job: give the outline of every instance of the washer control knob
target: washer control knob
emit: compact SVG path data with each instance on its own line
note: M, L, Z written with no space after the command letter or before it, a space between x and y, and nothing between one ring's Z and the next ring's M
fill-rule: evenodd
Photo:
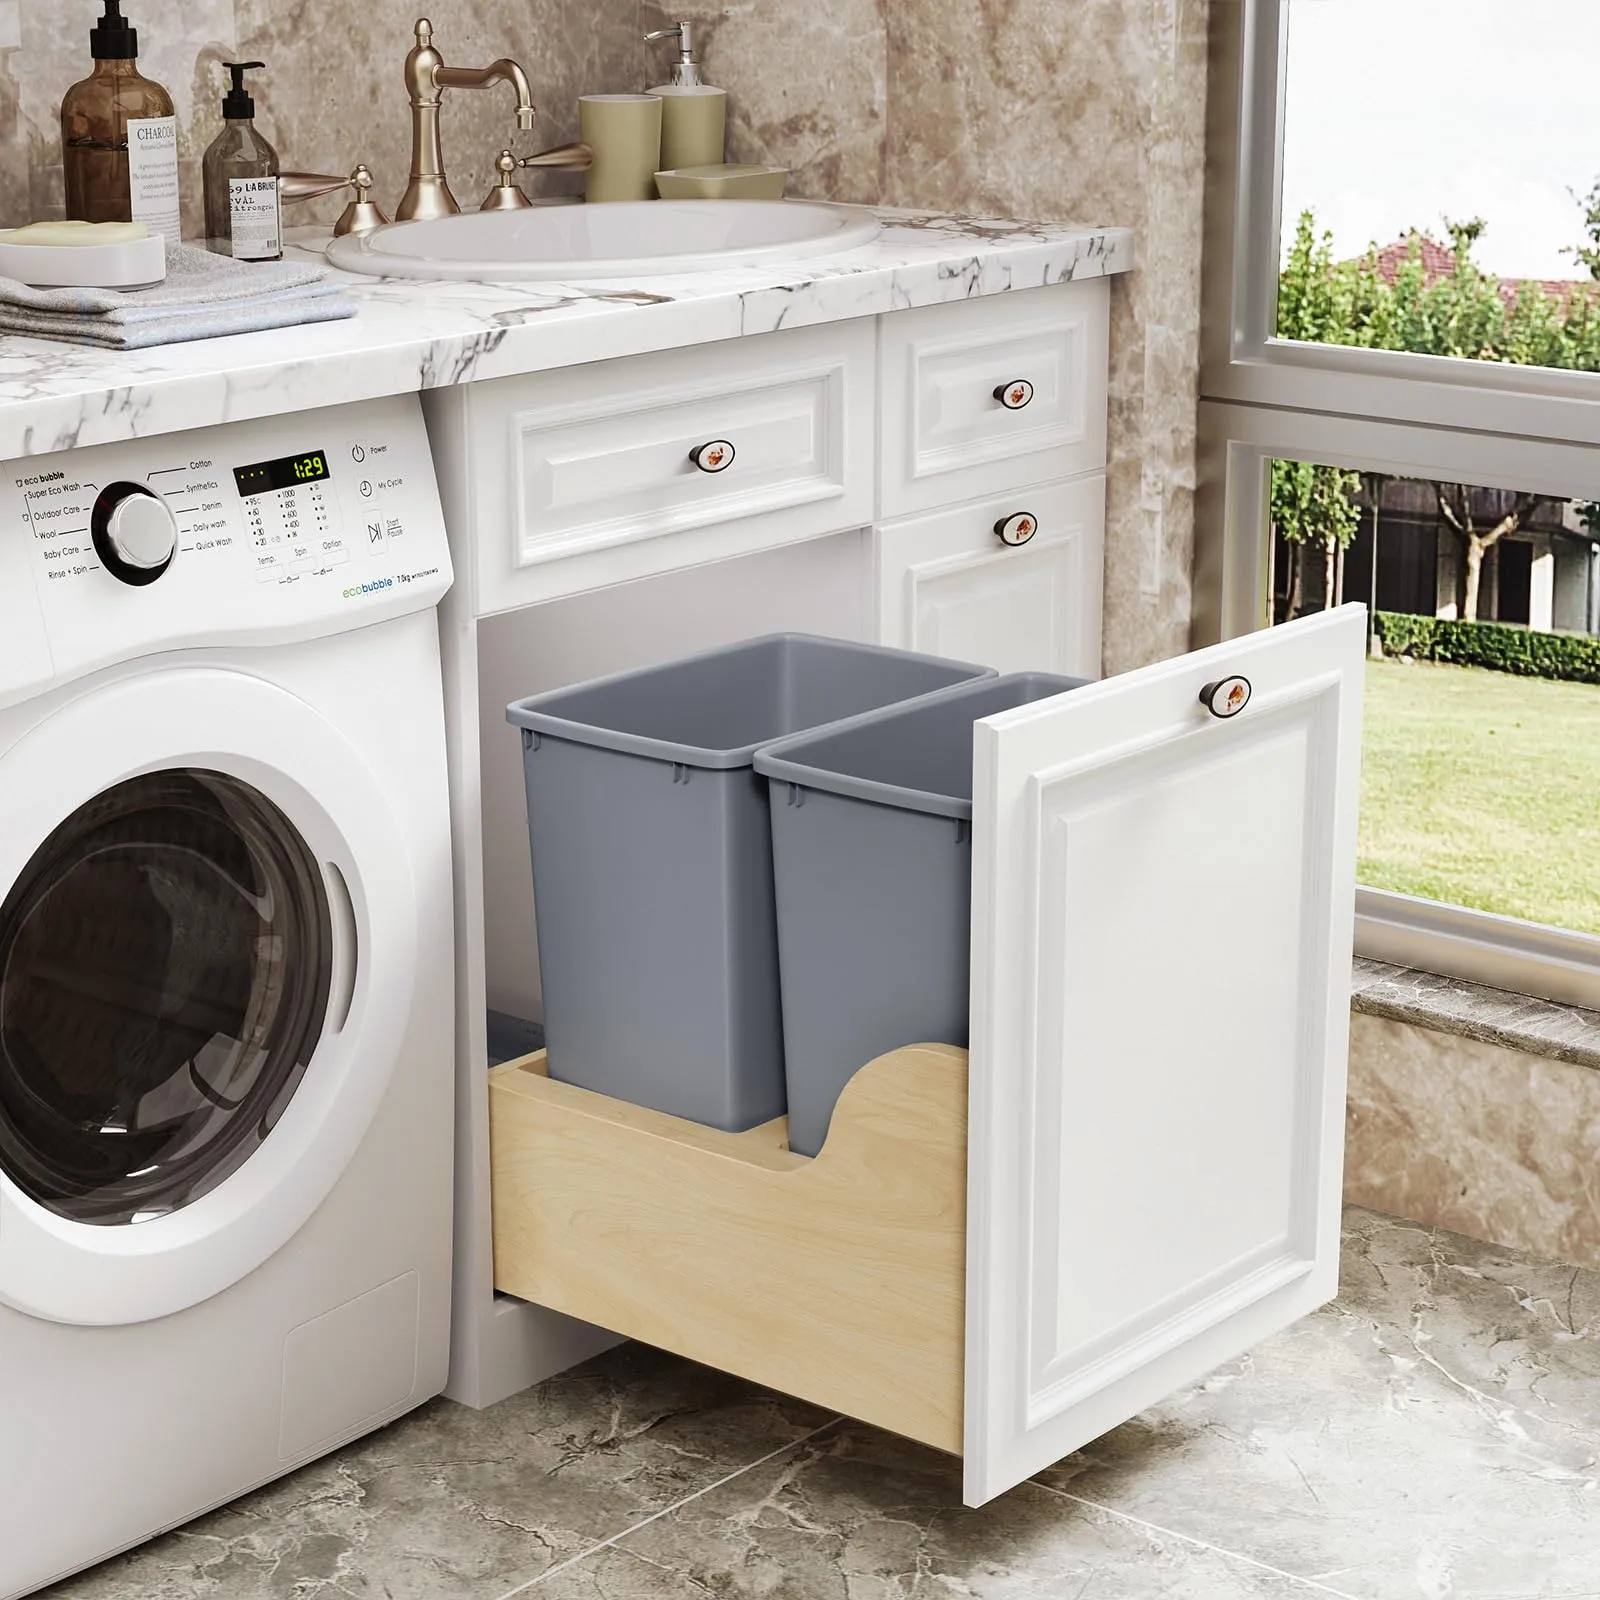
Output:
M110 573L122 582L139 587L155 581L170 566L176 549L177 529L171 510L161 497L143 485L118 481L102 490L93 507L90 526L97 555Z

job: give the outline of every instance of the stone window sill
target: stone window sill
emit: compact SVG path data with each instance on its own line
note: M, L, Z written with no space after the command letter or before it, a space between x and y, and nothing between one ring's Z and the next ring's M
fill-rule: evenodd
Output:
M1352 1008L1356 1012L1428 1028L1600 1070L1600 1012L1558 1004L1438 975L1357 957L1353 967Z

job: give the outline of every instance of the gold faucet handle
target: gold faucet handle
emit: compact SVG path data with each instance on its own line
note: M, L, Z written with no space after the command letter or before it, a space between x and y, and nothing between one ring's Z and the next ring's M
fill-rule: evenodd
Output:
M499 176L496 185L490 189L478 208L482 211L517 210L531 207L531 203L516 181L516 174L519 163L511 149L503 149L496 158L495 167Z
M370 169L363 163L358 163L351 176L350 182L354 190L354 197L334 225L334 236L343 236L350 233L367 232L388 223L389 219L371 196L374 180Z
M282 201L287 204L317 198L349 188L354 190L354 198L334 225L335 236L369 231L388 222L388 218L371 198L374 178L366 163L359 163L348 177L302 172L280 173L279 188Z
M519 167L552 169L585 172L593 166L594 150L586 143L574 142L548 149L531 156L521 158L514 163ZM509 150L502 155L511 155Z

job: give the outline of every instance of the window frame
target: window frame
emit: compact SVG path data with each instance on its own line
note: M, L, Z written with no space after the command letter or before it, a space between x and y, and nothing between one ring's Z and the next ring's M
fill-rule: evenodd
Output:
M1213 0L1210 37L1202 379L1203 397L1582 443L1600 439L1600 374L1289 341L1275 337L1276 287L1280 257L1282 136L1287 74L1287 9L1292 0Z
M1272 459L1300 460L1397 475L1600 500L1600 375L1292 342L1275 338L1288 0L1213 0L1211 15L1199 422L1199 459L1192 634L1196 648L1267 625L1268 475ZM1600 937L1380 890L1357 889L1356 954L1565 1003L1600 1009Z

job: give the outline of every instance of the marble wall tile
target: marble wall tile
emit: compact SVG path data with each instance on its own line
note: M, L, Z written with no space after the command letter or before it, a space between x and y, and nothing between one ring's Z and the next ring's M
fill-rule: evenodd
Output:
M532 134L515 129L511 91L500 84L484 92L448 91L444 101L441 136L452 189L461 205L474 206L494 182L493 157L505 145L525 154L576 137L578 94L633 86L637 73L638 0L372 0L358 12L331 11L324 0L237 0L242 47L273 64L272 93L263 95L262 125L287 162L297 167L343 173L359 159L373 167L380 204L391 214L406 185L410 158L410 120L401 74L417 17L427 13L435 25L435 44L450 64L481 66L503 55L517 59L528 72L540 117ZM572 176L551 174L530 178L529 193L568 191L575 185ZM337 207L323 201L320 219L337 214Z
M1354 1203L1501 1245L1589 1267L1600 1266L1600 1069L1358 1012L1352 1019L1345 1197Z
M982 0L887 0L889 125L885 194L890 203L1129 225L1138 237L1139 268L1114 288L1107 560L1106 669L1116 672L1187 648L1193 539L1207 0Z
M65 0L61 5L42 0L18 0L17 47L8 64L17 85L16 123L0 157L5 176L0 188L7 223L61 215L63 202L59 109L65 90L91 72L88 35L102 8L95 0ZM124 12L139 30L140 70L165 87L172 96L179 125L179 153L185 232L198 232L202 226L200 158L220 125L221 61L238 58L233 0L130 0Z
M126 12L139 28L142 70L169 88L179 117L185 232L196 236L202 227L201 155L219 129L224 59L262 59L268 64L257 85L258 122L288 168L345 172L364 159L377 176L379 202L391 212L406 184L410 151L409 117L401 76L416 17L431 14L440 51L453 64L482 65L503 54L521 60L530 75L541 118L533 134L517 133L508 89L448 95L443 118L444 147L452 185L463 204L474 204L493 181L493 157L504 144L525 153L575 137L579 93L637 86L642 72L639 0L373 0L354 11L319 0L128 0ZM0 0L0 222L61 214L62 186L58 112L63 91L89 70L87 31L101 8L95 1ZM290 222L332 219L343 202L329 200L289 212ZM530 191L571 189L580 179L553 174L530 179Z
M696 13L708 24L703 59L706 80L729 91L729 160L781 165L791 169L790 194L808 198L867 204L883 202L887 103L887 40L884 23L885 0L830 0L824 5L793 6L772 0L731 0L725 5ZM663 27L683 13L671 0L644 0L645 31ZM664 45L651 47L649 84L665 82L671 53Z

